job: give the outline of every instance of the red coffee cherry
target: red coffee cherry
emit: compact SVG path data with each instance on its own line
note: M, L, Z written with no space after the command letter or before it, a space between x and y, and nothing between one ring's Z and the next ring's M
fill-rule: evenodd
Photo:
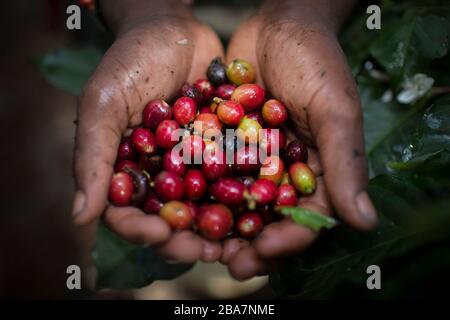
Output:
M244 184L240 181L234 178L221 178L210 187L210 194L219 202L224 204L228 206L236 206L240 204L244 201L246 192L246 188Z
M114 173L112 180L110 184L109 193L109 199L113 205L118 206L126 206L130 205L132 200L132 196L134 192L134 188L133 181L130 175L124 172L120 172L115 174Z
M175 152L172 152L172 150L167 150L163 157L163 167L166 171L175 173L176 174L181 177L186 173L187 167L185 163L183 161L183 157Z
M142 116L143 125L153 130L155 130L160 123L164 120L171 119L172 113L170 106L164 101L159 99L157 99L149 102L146 106L143 111L143 118Z
M132 132L131 139L132 143L137 152L141 154L150 155L156 153L157 149L157 145L153 133L149 129L143 128L137 128Z
M160 211L160 215L173 229L180 230L185 230L191 228L194 220L189 207L185 203L178 201L169 201L162 207Z
M280 101L273 99L271 99L264 103L263 107L262 108L262 115L266 123L270 126L274 127L279 126L286 121L288 117L288 113L286 108Z
M221 151L216 149L215 152L206 152L203 158L202 167L202 173L205 178L210 181L214 181L222 177L225 177L228 173L228 166L226 163L226 158L225 154Z
M197 107L195 102L192 98L186 97L181 97L176 100L173 107L173 116L176 121L182 126L186 125L192 122L195 118L197 111Z
M241 104L235 102L230 100L226 100L221 102L220 102L216 110L218 118L226 125L235 127L239 124L241 120L244 116L245 112Z
M274 203L275 206L296 206L298 202L297 194L295 189L292 185L288 184L283 184L278 187L278 189L277 196Z
M255 205L261 206L269 204L276 198L277 194L277 188L276 184L272 181L265 179L258 179L249 189L250 197L255 202L249 201L249 209L252 210L255 208Z
M199 90L202 95L204 101L206 102L210 100L213 97L215 89L211 82L206 79L200 79L194 82L194 87L195 87Z
M179 141L174 138L172 141L172 136L176 130L180 129L180 127L176 121L172 120L163 120L158 126L155 135L157 145L165 149L169 149L176 145Z
M246 112L253 112L259 110L263 104L265 97L265 90L256 84L243 84L236 88L231 96L231 100L235 101L241 104L244 108Z
M247 212L240 216L237 222L236 226L239 233L242 237L247 238L252 238L254 237L262 231L263 227L263 222L261 218L257 213L253 212Z
M200 215L198 219L198 227L200 231L207 239L212 240L220 240L224 238L229 234L232 229L233 225L233 216L231 212L225 205L221 204L206 204L201 207L200 211Z
M173 172L161 171L156 177L154 181L154 186L156 193L163 201L178 200L182 200L184 196L184 191L185 189L183 180L174 173Z
M184 178L185 188L185 193L188 198L194 200L198 200L203 197L207 189L207 184L206 180L202 174L200 170L191 169L187 171L187 172Z

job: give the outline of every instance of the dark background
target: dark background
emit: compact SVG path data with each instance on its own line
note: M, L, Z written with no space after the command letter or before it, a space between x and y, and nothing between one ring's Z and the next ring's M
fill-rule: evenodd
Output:
M70 210L73 185L71 174L71 159L74 130L73 121L75 117L76 97L51 86L42 78L33 62L34 59L53 49L68 43L73 36L64 29L62 1L21 1L2 1L0 5L1 18L0 65L0 103L1 109L0 126L2 141L0 174L3 182L0 186L1 211L0 224L0 297L65 297L65 267L70 264L76 264L79 259L79 252L74 232L70 222Z

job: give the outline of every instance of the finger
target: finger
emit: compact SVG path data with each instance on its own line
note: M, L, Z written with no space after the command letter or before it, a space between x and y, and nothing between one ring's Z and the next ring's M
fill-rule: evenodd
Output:
M270 225L265 228L258 238L255 238L254 245L259 256L266 259L271 259L286 256L303 251L311 245L316 240L318 233L305 226L300 225L296 223L289 218L286 218L281 221ZM310 196L300 198L299 206L324 214L331 215L331 210L323 179L318 177L316 192Z
M230 261L228 266L230 274L237 280L245 280L257 275L261 275L267 273L267 266L266 261L259 257L254 247L252 246L245 246L235 254L235 255Z
M367 230L376 226L377 222L376 212L366 191L368 180L367 162L365 157L362 112L355 82L347 66L345 58L336 41L329 41L327 46L322 50L322 60L332 54L335 58L332 63L324 62L323 70L318 81L322 84L311 99L309 112L310 124L321 157L325 180L332 202L338 213L346 222L359 229Z
M223 247L223 251L221 259L221 263L224 264L228 264L230 260L234 257L239 250L244 247L249 245L249 242L243 239L237 238L231 238L233 239L226 240L224 243Z
M137 126L141 121L141 112L147 101L152 97L158 97L164 99L171 96L181 85L187 77L191 57L187 53L193 45L175 45L176 40L180 40L178 36L169 31L161 31L160 37L165 37L167 45L161 46L157 50L149 49L155 47L155 33L153 28L139 28L120 37L106 53L96 71L87 84L80 100L78 111L74 163L74 170L77 189L73 206L73 212L76 223L85 224L97 218L105 208L109 183L113 172L113 166L121 136L128 126ZM157 77L153 75L167 75L170 70L170 76ZM163 61L157 57L164 57Z
M113 166L122 131L126 129L127 117L126 113L122 112L113 104L107 105L112 102L105 96L103 101L99 101L99 91L90 89L83 94L78 112L76 139L74 158L74 170L77 189L74 200L73 211L75 222L82 224L88 223L100 216L106 205L108 188L113 172Z
M221 42L219 38L215 32L209 26L202 24L198 24L195 32L197 33L195 37L196 41L195 46L203 50L196 50L193 58L191 71L188 78L188 82L193 82L199 79L205 78L205 71L208 67L210 63L214 58L219 57L224 60L224 50Z
M104 217L104 221L108 228L119 235L121 237L130 242L142 245L155 245L167 241L171 235L171 231L169 226L163 219L156 215L145 215L140 209L132 207L119 207L109 206L105 212Z
M219 242L215 241L211 241L204 239L203 240L202 248L203 248L201 259L204 262L210 263L218 261L221 258L222 254L222 246Z
M291 111L291 116L300 134L310 142L315 142L320 154L326 183L333 204L342 218L356 228L367 229L373 228L377 223L376 212L367 194L367 165L364 152L362 117L361 107L353 77L347 66L347 61L335 37L327 32L311 30L297 33L297 37L289 33L277 34L282 40L286 40L290 50L289 59L285 59L283 51L269 50L271 43L262 44L262 50L257 51L262 55L266 54L268 58L267 63L274 74L264 74L264 80L271 91L284 101ZM271 65L269 61L286 62L290 67L284 69L278 65ZM285 86L285 79L295 80L292 86ZM294 39L299 41L295 46Z
M195 262L203 257L203 247L204 243L201 237L190 231L180 231L174 233L172 237L166 242L156 247L156 252L163 257L168 260L175 261L183 263L191 263Z
M262 276L267 274L279 268L282 260L274 259L266 260L261 258L257 253L254 247L250 245L242 247L230 261L228 268L230 273L235 279L240 280L245 280L251 278L255 276Z
M363 130L362 114L358 96L352 79L347 79L346 87L336 86L326 87L325 93L318 101L323 108L314 108L310 115L311 125L321 157L325 181L333 204L341 218L354 227L365 230L369 230L376 226L377 222L376 212L366 191L368 180L367 162L365 156ZM330 92L337 92L333 96Z

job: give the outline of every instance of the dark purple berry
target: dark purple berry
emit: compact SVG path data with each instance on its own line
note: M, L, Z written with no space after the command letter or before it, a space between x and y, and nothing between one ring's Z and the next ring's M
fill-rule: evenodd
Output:
M227 77L226 72L227 66L222 63L221 59L218 57L214 59L213 59L210 64L207 70L207 76L209 81L216 87L227 82Z

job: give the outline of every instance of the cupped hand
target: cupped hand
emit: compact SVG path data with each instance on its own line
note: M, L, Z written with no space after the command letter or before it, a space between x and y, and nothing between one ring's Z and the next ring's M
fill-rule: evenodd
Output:
M231 61L236 58L246 59L257 68L257 80L276 98L284 102L289 109L292 127L298 137L309 146L310 156L308 162L317 176L318 186L314 195L301 197L299 205L328 215L336 211L342 220L354 227L363 230L369 230L377 224L376 212L366 191L367 183L367 166L364 150L362 114L356 86L343 53L339 45L334 28L316 21L306 22L285 15L261 14L244 23L233 36L228 49L227 60ZM268 272L275 266L280 258L304 250L314 241L318 234L305 227L296 224L288 218L283 221L271 224L251 243L240 240L230 240L225 243L222 262L228 264L231 274L238 278L243 279Z
M74 168L77 189L74 201L73 212L75 222L81 225L89 225L96 222L102 216L106 225L124 239L142 245L156 246L159 253L168 259L183 262L193 262L198 260L215 261L221 256L221 245L204 239L189 231L172 233L168 224L158 216L145 214L140 209L131 207L115 207L107 203L107 197L118 147L122 136L128 129L141 125L141 112L148 101L154 99L167 99L173 96L185 82L191 82L202 77L209 63L214 57L223 56L223 48L216 34L208 27L196 21L190 16L163 15L151 17L129 24L118 32L117 39L105 55L83 91L78 108ZM92 241L86 241L88 245L92 245Z

